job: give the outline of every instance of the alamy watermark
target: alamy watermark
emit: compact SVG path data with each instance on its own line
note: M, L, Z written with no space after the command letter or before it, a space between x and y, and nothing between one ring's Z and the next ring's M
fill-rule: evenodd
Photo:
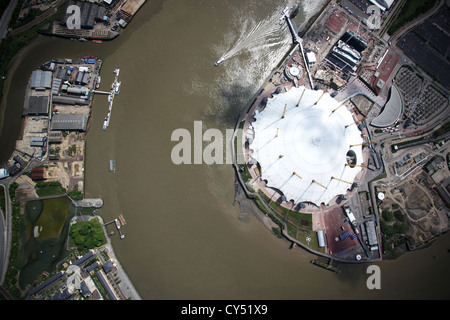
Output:
M367 288L371 290L376 289L381 289L381 270L379 266L375 265L371 265L367 267L366 272L366 273L371 275L367 278L366 283Z
M79 6L75 5L69 5L66 10L66 14L72 14L68 17L66 22L67 28L72 30L75 29L81 29L81 10Z
M235 129L226 129L225 134L217 128L209 128L203 132L203 125L202 121L194 121L193 135L189 130L183 128L175 129L171 135L171 141L178 142L173 148L171 152L171 159L173 163L177 165L184 164L205 164L209 165L216 164L233 164L232 146L234 145L233 137L237 137L237 143L239 143L239 137L242 137L242 129L237 129L235 134ZM239 164L245 163L242 154L242 149L238 147L235 149L238 153L235 161ZM208 144L204 145L205 141Z

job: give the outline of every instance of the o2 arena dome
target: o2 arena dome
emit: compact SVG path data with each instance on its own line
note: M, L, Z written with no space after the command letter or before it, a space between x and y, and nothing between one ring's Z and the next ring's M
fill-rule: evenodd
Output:
M297 88L293 87L288 91L268 99L265 108L253 116L256 120L251 125L254 131L254 138L249 147L251 152L250 157L259 163L261 172L261 179L267 181L266 186L281 192L286 201L293 201L294 203L309 202L318 206L322 203L327 204L336 196L345 195L360 171L363 160L362 151L363 140L351 112L341 103L332 98L329 94L321 90L317 91L307 89L303 87Z

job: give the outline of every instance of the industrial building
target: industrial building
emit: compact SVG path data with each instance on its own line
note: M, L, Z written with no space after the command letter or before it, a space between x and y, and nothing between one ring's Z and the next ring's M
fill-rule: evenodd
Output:
M351 73L356 71L357 67L361 61L362 57L362 53L368 46L367 42L351 30L347 30L346 32L337 42L332 48L326 58L326 60L343 71Z
M86 131L86 126L87 120L85 114L54 114L51 123L51 130L60 131Z
M35 181L40 180L44 180L45 178L45 171L44 167L35 167L37 168L33 168L31 172L31 179Z
M49 111L49 97L47 96L40 95L36 96L30 96L29 99L28 104L28 108L26 108L25 114L32 115L48 115Z
M78 84L84 85L88 84L90 77L90 73L88 72L78 72L78 73L75 81L77 85Z
M60 104L63 105L78 105L80 106L89 104L89 100L74 96L54 96L52 99L53 104L56 105Z
M52 72L50 71L34 70L32 73L31 77L31 81L30 85L31 89L38 90L43 90L50 89L52 86Z

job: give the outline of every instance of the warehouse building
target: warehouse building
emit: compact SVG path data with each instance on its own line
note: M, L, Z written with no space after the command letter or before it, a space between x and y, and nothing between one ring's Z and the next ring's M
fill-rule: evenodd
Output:
M32 72L31 79L31 83L30 85L31 89L37 90L41 90L50 89L52 86L52 73L53 72L49 71L36 70Z
M54 96L52 99L53 104L56 105L60 105L58 104L65 105L78 105L80 106L89 104L89 100L73 96Z
M49 97L40 95L38 96L30 96L29 98L27 111L26 109L25 114L32 115L48 115L49 111Z
M58 131L86 131L86 115L82 114L55 114L52 119L51 124L51 130Z

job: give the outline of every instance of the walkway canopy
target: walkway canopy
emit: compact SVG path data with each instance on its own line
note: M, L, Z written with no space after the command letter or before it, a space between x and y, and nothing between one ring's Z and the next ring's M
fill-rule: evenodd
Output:
M323 203L328 204L336 195L345 194L362 168L357 166L351 167L347 165L347 154L351 154L354 158L352 163L362 164L362 137L350 111L343 105L321 90L317 91L307 89L301 87L292 89L269 99L264 110L254 116L256 120L252 125L254 132L254 138L249 147L252 152L251 157L260 163L261 171L261 179L266 180L268 186L281 191L288 201L301 202L311 202L317 205Z

